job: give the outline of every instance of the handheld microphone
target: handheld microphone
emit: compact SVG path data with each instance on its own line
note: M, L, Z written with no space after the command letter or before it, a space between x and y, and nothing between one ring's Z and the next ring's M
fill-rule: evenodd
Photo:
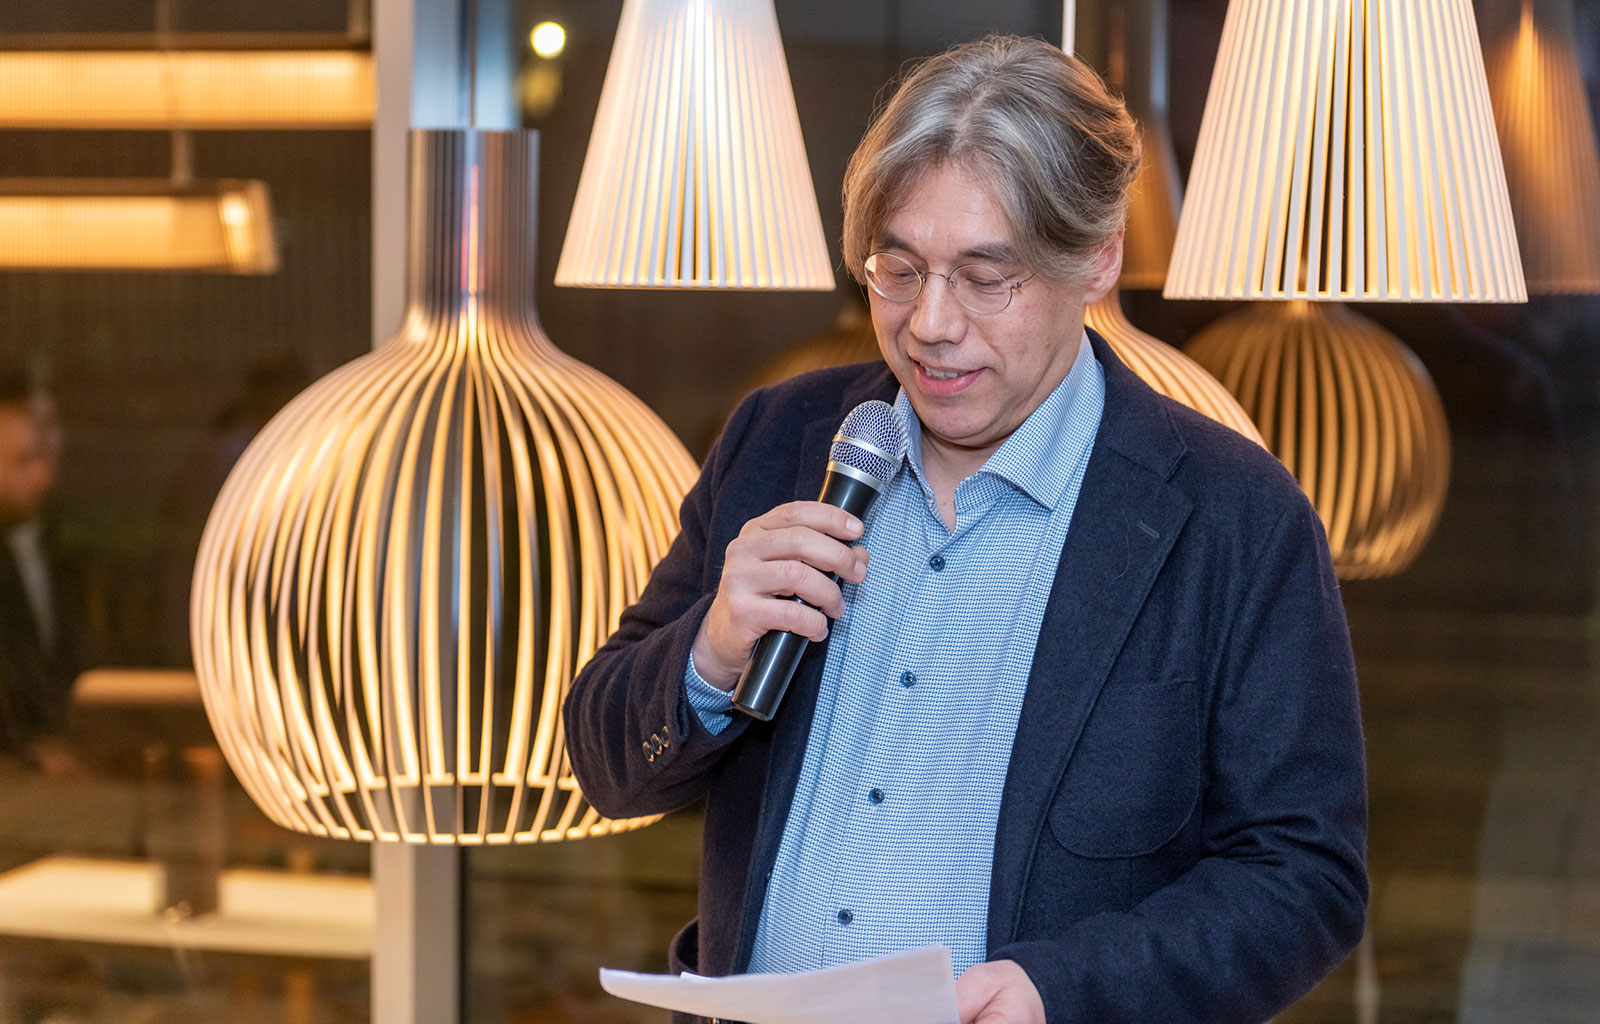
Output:
M826 477L818 501L839 507L860 519L888 483L902 462L908 443L905 421L890 405L877 399L857 405L843 420L830 448ZM771 720L810 641L804 636L773 629L759 641L734 690L733 706L759 720Z

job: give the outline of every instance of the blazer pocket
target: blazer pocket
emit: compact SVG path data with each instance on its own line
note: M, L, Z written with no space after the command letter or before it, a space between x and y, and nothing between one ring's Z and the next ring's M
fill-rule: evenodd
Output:
M1058 843L1072 853L1089 858L1125 858L1151 854L1176 837L1195 812L1201 792L1202 737L1199 716L1198 686L1191 680L1128 687L1106 686L1093 710L1048 812L1049 826Z

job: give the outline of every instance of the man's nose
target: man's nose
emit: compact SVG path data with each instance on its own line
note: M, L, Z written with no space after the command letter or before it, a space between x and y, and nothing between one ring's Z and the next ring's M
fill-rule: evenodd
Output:
M912 333L922 342L958 341L964 327L966 310L956 299L953 285L943 275L928 273L925 278L919 295L914 301L916 306L909 324Z

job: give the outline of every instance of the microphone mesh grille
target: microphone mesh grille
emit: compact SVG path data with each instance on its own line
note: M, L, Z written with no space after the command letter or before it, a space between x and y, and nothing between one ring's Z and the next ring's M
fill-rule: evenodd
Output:
M844 419L829 454L830 461L852 467L879 481L880 488L892 478L904 457L908 444L907 428L903 419L891 405L879 399L858 404ZM861 442L889 454L887 458L855 442Z

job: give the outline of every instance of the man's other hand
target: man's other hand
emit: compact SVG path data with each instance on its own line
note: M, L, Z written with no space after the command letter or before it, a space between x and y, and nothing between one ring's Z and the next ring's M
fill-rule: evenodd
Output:
M748 522L727 548L718 591L693 645L695 669L706 682L731 691L759 639L773 629L795 633L819 642L827 636L829 619L843 615L844 605L840 590L829 573L856 584L865 578L867 559L866 549L849 546L862 535L863 523L840 508L814 501L786 503ZM797 595L804 604L789 599Z
M977 964L966 971L955 981L960 1024L1045 1024L1045 1013L1041 997L1028 975L1015 961L998 960Z

